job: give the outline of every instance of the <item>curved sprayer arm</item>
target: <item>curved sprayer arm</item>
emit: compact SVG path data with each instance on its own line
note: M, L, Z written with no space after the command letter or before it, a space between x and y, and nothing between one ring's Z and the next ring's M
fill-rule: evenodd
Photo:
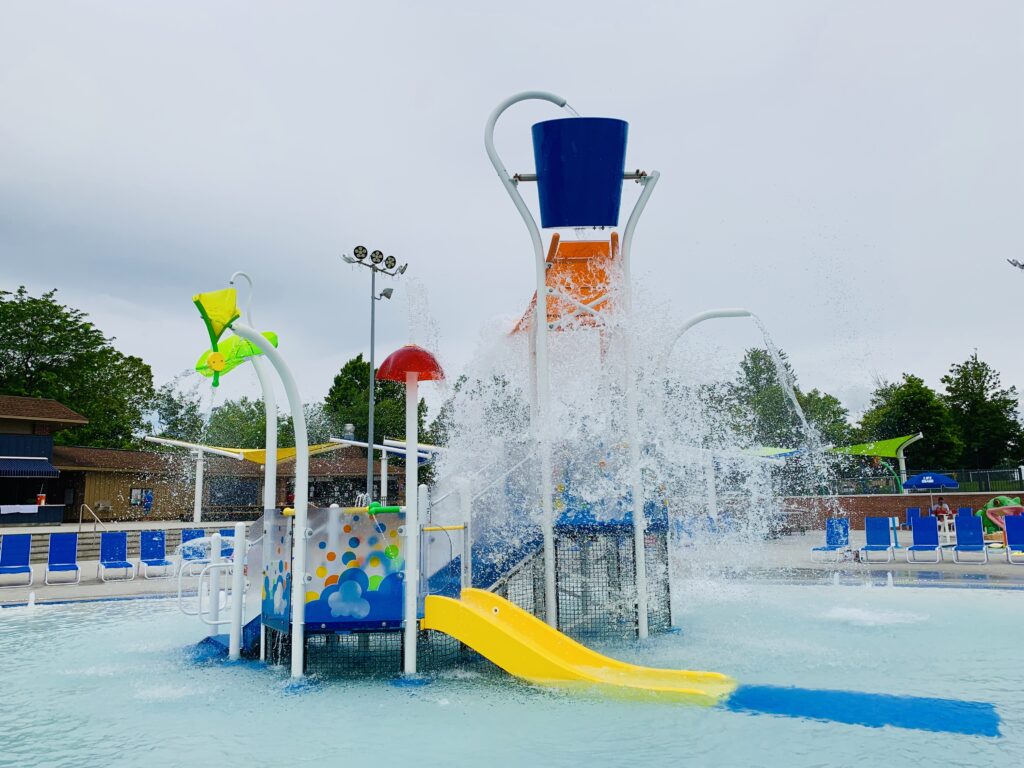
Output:
M624 229L621 249L623 269L623 282L627 286L628 302L632 306L631 260L630 256L633 236L637 225L650 197L654 190L660 178L660 171L654 170L648 175L639 180L644 187L636 202Z
M246 303L246 324L255 327L251 313L251 309L254 287L252 278L245 271L237 271L230 276L229 284L234 285L236 278L244 278L248 285L249 290Z
M254 356L249 359L257 375L263 396L266 421L265 428L266 467L277 467L277 408L276 397L268 364L258 356ZM268 471L264 473L264 487L263 506L265 510L274 508L276 501L276 472ZM251 327L255 327L252 317L251 310L254 288L254 281L245 271L235 271L228 282L233 286L237 278L244 278L248 285L249 290L246 302L246 324Z
M710 310L696 314L685 321L670 339L663 352L660 360L658 369L663 370L675 345L685 333L698 324L712 319L746 317L754 317L754 312L741 308L724 308Z
M516 183L505 167L494 145L494 131L497 121L508 108L522 101L537 100L547 101L563 108L567 103L566 99L550 92L540 91L525 91L509 97L502 102L493 110L486 123L484 140L487 154L495 170L529 230L535 251L543 256L543 247L537 223L518 190Z

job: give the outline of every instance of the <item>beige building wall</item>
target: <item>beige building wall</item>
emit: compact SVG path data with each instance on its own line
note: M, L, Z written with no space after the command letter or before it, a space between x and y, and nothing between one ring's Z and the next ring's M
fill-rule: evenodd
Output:
M187 479L129 472L92 471L85 473L84 501L103 520L148 519L176 519L192 511L194 491ZM154 499L151 514L145 515L142 506L131 506L131 488L152 489Z

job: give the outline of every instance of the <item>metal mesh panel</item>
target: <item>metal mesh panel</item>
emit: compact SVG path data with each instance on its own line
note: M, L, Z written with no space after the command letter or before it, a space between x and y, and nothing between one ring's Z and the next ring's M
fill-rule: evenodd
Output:
M648 612L649 632L668 632L672 625L669 571L668 536L666 531L653 533L648 532L645 539L646 557L648 580Z
M635 571L632 530L627 528L590 528L574 527L556 531L556 580L558 596L558 628L576 639L636 637L637 630L635 591ZM663 532L649 532L646 537L648 584L648 618L650 632L663 632L671 628L667 535ZM545 618L543 551L537 551L493 586L496 593L537 616Z
M526 558L508 574L498 581L492 589L495 593L536 616L545 618L544 561L541 549Z
M573 529L561 532L556 537L556 567L558 591L558 625L563 632L577 639L601 637L622 637L636 634L636 615L632 537L617 532L591 531Z
M402 632L367 632L343 635L333 634L312 634L305 637L305 674L326 678L364 677L369 676L394 677L402 672L403 638ZM485 668L489 665L484 659L450 636L434 631L421 631L417 643L417 669L426 673L465 668ZM268 628L266 632L267 661L272 664L290 665L291 636Z

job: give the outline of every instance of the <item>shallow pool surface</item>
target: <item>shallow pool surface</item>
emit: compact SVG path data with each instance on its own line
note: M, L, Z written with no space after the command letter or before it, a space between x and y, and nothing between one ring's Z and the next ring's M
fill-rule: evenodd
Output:
M983 766L1024 762L1024 666L1018 661L1024 630L1024 590L742 584L728 581L688 584L678 596L680 632L641 644L605 645L603 651L644 665L724 671L746 686L785 686L993 703L1000 719L998 737L859 725L657 702L627 701L541 689L499 675L450 672L421 687L403 687L381 680L335 681L294 688L283 671L254 664L194 663L186 649L200 639L196 619L183 616L171 600L130 600L0 610L0 712L0 765L38 766L317 765L355 761L366 764L604 766L640 765L753 766L844 766L863 761L893 765Z

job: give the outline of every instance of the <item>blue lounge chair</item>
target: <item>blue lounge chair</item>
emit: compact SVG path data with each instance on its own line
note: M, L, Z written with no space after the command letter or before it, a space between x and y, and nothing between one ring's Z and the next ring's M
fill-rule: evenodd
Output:
M824 546L813 548L812 551L837 552L849 549L849 520L846 518L830 518L826 520L826 542Z
M181 568L186 569L186 573L195 574L194 567L208 564L209 561L206 548L202 546L188 546L188 542L205 538L205 531L202 529L183 529L181 533L181 540L182 546L180 550L181 564Z
M937 518L933 516L918 517L914 524L912 530L913 544L907 548L907 562L942 562L942 549L939 542ZM923 561L917 559L916 552L931 552L935 553L935 559Z
M1006 556L1007 562L1013 564L1024 565L1024 515L1008 515L1004 517L1005 524Z
M861 561L866 562L891 562L894 558L894 550L890 534L891 524L891 519L887 517L865 517L866 545L861 548ZM873 552L886 552L886 560L873 561L868 554Z
M972 516L975 513L971 507L958 507L956 513L958 518L962 515Z
M81 577L81 570L77 562L77 545L78 537L77 533L52 533L49 538L49 546L48 561L44 573L44 581L47 585L55 583L68 584L79 584ZM75 580L62 580L58 582L49 582L50 573L67 573L72 572Z
M4 534L0 543L0 576L26 574L29 578L25 583L5 584L1 588L24 587L33 585L34 576L29 562L31 550L31 534Z
M953 549L953 560L957 563L961 562L958 556L960 552L980 552L984 558L981 562L988 563L988 553L984 538L982 520L972 515L958 515L956 530L957 542Z
M166 539L164 530L152 530L140 532L140 564L143 577L147 579L152 578L168 578L174 575L174 562L166 558ZM151 577L148 572L150 568L164 568L164 573L159 577Z
M916 520L921 518L921 511L919 507L911 507L906 509L906 527L912 531Z
M101 533L100 552L100 558L97 570L99 578L103 581L113 580L122 581L134 580L136 573L136 565L127 560L127 531L112 532L106 531ZM120 579L106 579L106 573L107 569L123 570L124 574Z

